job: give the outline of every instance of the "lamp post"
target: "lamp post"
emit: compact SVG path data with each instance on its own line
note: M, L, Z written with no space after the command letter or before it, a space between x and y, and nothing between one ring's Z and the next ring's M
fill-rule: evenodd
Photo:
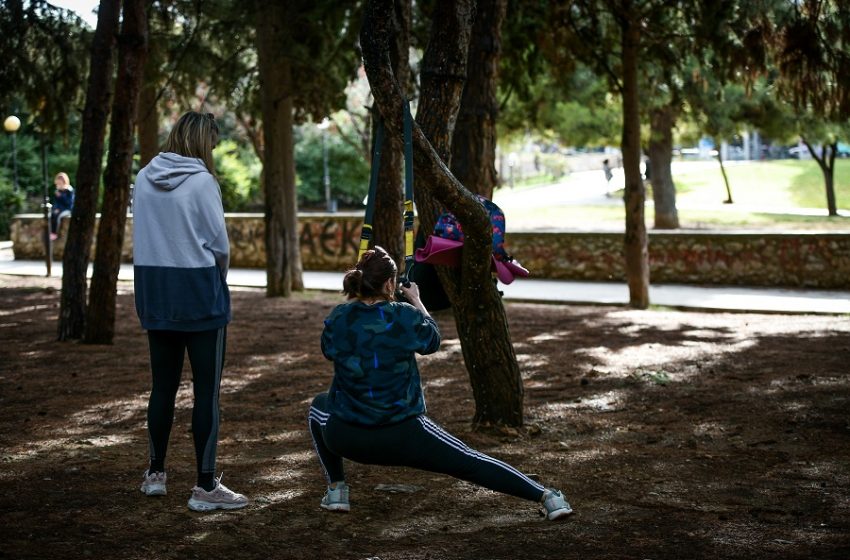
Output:
M6 132L10 133L12 140L13 168L13 178L14 192L17 193L19 189L18 175L17 170L16 145L16 134L19 129L21 124L20 119L16 116L12 115L7 117L4 121L4 128Z
M330 213L336 212L336 206L335 202L331 197L331 191L329 169L329 158L327 138L327 131L330 125L330 121L327 117L317 126L322 132L323 164L323 181L326 204L326 211Z
M43 206L43 210L45 222L45 232L44 236L46 253L45 259L46 269L46 276L50 278L52 270L52 253L53 247L51 234L50 217L52 206L50 202L48 182L48 172L47 145L43 131L41 137L41 147L43 194L44 199Z

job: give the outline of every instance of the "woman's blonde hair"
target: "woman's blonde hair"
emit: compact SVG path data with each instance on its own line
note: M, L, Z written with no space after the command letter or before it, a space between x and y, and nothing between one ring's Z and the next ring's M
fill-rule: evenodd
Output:
M182 115L170 132L162 150L185 156L198 158L202 160L211 174L215 175L215 168L212 151L218 143L219 135L219 128L212 113L205 114L189 111Z
M65 185L70 186L70 180L68 175L64 172L60 172L58 173L57 173L54 179L54 181L59 178L63 179Z

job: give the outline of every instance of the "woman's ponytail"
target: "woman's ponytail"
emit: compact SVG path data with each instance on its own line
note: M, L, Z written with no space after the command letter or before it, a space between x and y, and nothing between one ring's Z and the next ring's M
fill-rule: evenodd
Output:
M383 291L387 281L396 275L397 269L395 262L383 248L377 246L373 249L365 252L355 267L346 273L343 282L343 292L349 299L358 298L381 298L392 299L394 295Z

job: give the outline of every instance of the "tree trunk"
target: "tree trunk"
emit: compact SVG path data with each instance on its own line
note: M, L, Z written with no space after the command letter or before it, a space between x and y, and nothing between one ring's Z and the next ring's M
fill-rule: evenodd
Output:
M452 145L452 172L467 189L491 200L498 181L495 163L496 141L496 125L499 107L497 96L498 73L501 48L501 27L506 15L507 0L481 0L477 4L469 50L467 79L463 93Z
M145 166L160 152L159 131L159 114L157 104L158 87L155 81L146 81L140 93L137 129L139 149L139 169Z
M134 135L139 95L143 74L148 35L147 30L146 9L149 3L145 0L123 0L123 19L119 44L119 56L117 77L111 117L108 161L104 176L104 197L102 214L97 235L97 247L89 303L87 311L84 341L88 343L111 344L114 336L115 322L116 285L120 265L129 196L130 177L134 147Z
M676 229L680 228L676 204L676 193L671 170L673 140L672 129L675 123L677 110L675 105L671 104L653 110L650 118L651 129L649 145L649 162L654 203L654 229Z
M622 25L622 39L623 89L622 94L623 112L622 153L625 178L625 191L624 196L626 215L626 228L624 244L626 267L626 273L629 289L629 303L632 308L644 309L649 306L649 278L648 243L644 212L645 200L645 189L640 172L640 125L638 75L638 55L640 32L636 21L626 19Z
M86 99L82 120L82 133L75 186L75 201L63 257L63 275L57 340L80 339L84 333L86 306L87 273L96 217L106 124L109 114L113 77L113 50L118 29L120 0L100 0L97 25L92 42Z
M490 262L492 247L490 222L482 205L449 171L446 164L451 152L451 141L465 77L472 12L471 2L466 1L440 1L436 6L430 41L422 62L420 103L414 128L414 159L417 176L416 199L421 226L428 231L433 228L437 210L444 207L453 212L464 225L465 241L460 270L439 267L438 273L451 301L476 404L474 423L477 427L492 425L520 426L523 419L522 402L523 388L502 302L491 277ZM402 123L402 92L393 75L388 53L391 28L391 0L371 0L367 6L360 37L366 71L376 104L384 118L389 133L401 137Z
M722 152L719 148L717 151L717 157L722 175L727 193L727 199L723 202L726 204L733 204L733 199L730 186L723 159L722 158Z
M834 186L834 177L835 159L837 152L837 141L831 144L825 144L823 153L819 157L809 142L804 137L803 141L812 156L818 164L824 177L828 214L830 216L838 216L837 203Z
M255 6L256 12L258 61L263 121L263 185L265 205L265 226L267 285L267 297L288 297L292 290L303 290L302 269L297 231L297 209L295 179L293 130L293 84L290 61L282 50L287 22L291 21L283 4L258 2Z
M403 144L400 137L386 134L382 153L373 221L373 245L383 246L401 268L405 253L403 234L403 211L404 195L402 171L403 167ZM394 75L405 91L409 91L407 86L410 82L409 53L410 36L411 0L394 0L393 35L390 44L390 54ZM372 122L374 131L377 120L373 115ZM373 113L377 113L377 109L373 107Z

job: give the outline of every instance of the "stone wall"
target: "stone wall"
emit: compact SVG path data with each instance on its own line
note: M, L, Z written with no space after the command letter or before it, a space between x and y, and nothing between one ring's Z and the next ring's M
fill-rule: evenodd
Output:
M682 231L649 232L650 273L652 282L797 287L836 289L850 289L850 233L815 233L801 232L785 233ZM579 232L561 233L514 232L508 234L509 249L536 277L557 279L621 281L625 279L622 233Z
M850 232L832 233L780 233L673 231L669 232L650 232L650 261L652 281L656 283L686 283L850 289ZM624 280L622 233L590 232L509 232L507 236L508 248L536 278L618 281ZM339 213L335 214L302 214L299 218L299 235L304 270L345 270L355 262L362 219L360 214ZM262 214L226 214L233 267L264 268L264 226ZM43 259L43 218L35 214L16 216L12 223L12 240L16 259ZM132 220L128 218L123 255L130 262L132 251ZM65 219L61 237L54 245L54 258L60 260L68 225Z

